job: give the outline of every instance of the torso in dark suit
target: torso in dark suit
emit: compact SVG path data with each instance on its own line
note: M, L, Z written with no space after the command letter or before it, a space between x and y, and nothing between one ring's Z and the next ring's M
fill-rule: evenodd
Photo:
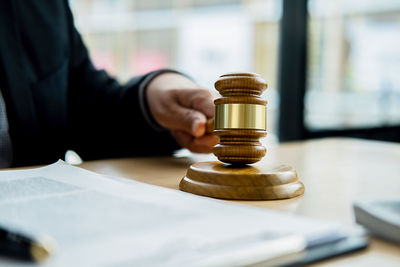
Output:
M67 149L72 149L78 152L85 160L106 157L117 157L137 155L152 155L169 153L177 146L168 133L159 133L152 129L145 120L139 105L138 88L146 76L136 77L127 86L122 86L104 72L96 70L91 63L88 53L78 33L74 27L67 0L1 0L0 5L0 87L5 99L14 154L14 166L38 164L53 162L62 157Z

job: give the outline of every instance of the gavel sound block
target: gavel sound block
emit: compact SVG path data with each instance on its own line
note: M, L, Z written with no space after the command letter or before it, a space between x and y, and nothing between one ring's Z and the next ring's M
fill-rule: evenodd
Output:
M266 101L261 98L262 92L267 88L267 84L259 75L252 73L232 73L221 76L216 82L215 86L222 96L214 101L215 109L214 134L220 138L220 142L213 148L213 152L220 161L204 162L196 163L190 166L185 177L181 181L179 186L180 190L199 195L225 199L256 200L265 200L282 199L295 197L304 193L304 186L298 179L297 171L288 165L270 166L252 166L248 165L259 161L265 156L266 152L259 139L266 136Z

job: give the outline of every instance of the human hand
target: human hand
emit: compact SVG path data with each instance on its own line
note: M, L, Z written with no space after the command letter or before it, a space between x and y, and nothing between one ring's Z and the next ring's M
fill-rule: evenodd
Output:
M169 129L179 145L197 153L208 153L212 152L212 147L218 143L218 138L215 136L206 132L206 125L207 119L214 117L214 110L213 97L209 90L201 88L190 79L180 74L174 73L165 73L156 77L148 84L146 96L150 111L155 120L162 126Z

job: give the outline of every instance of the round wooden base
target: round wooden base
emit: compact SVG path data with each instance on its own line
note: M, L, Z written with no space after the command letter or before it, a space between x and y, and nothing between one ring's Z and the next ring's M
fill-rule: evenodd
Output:
M292 198L304 194L304 185L298 179L297 172L292 167L285 165L280 165L271 167L249 166L248 165L240 166L225 164L216 161L214 162L202 162L196 163L190 166L185 177L181 181L179 186L180 190L194 194L216 198L226 199L249 200L271 200Z

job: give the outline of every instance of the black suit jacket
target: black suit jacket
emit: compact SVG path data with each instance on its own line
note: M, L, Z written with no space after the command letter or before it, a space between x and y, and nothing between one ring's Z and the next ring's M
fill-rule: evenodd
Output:
M5 99L14 154L13 166L53 162L62 157L67 149L73 149L86 160L98 158L140 155L153 155L169 153L177 146L168 132L161 133L154 130L145 119L139 104L139 87L148 75L134 78L129 84L122 86L103 71L96 70L93 66L87 51L73 23L73 18L66 0L0 0L0 88Z

